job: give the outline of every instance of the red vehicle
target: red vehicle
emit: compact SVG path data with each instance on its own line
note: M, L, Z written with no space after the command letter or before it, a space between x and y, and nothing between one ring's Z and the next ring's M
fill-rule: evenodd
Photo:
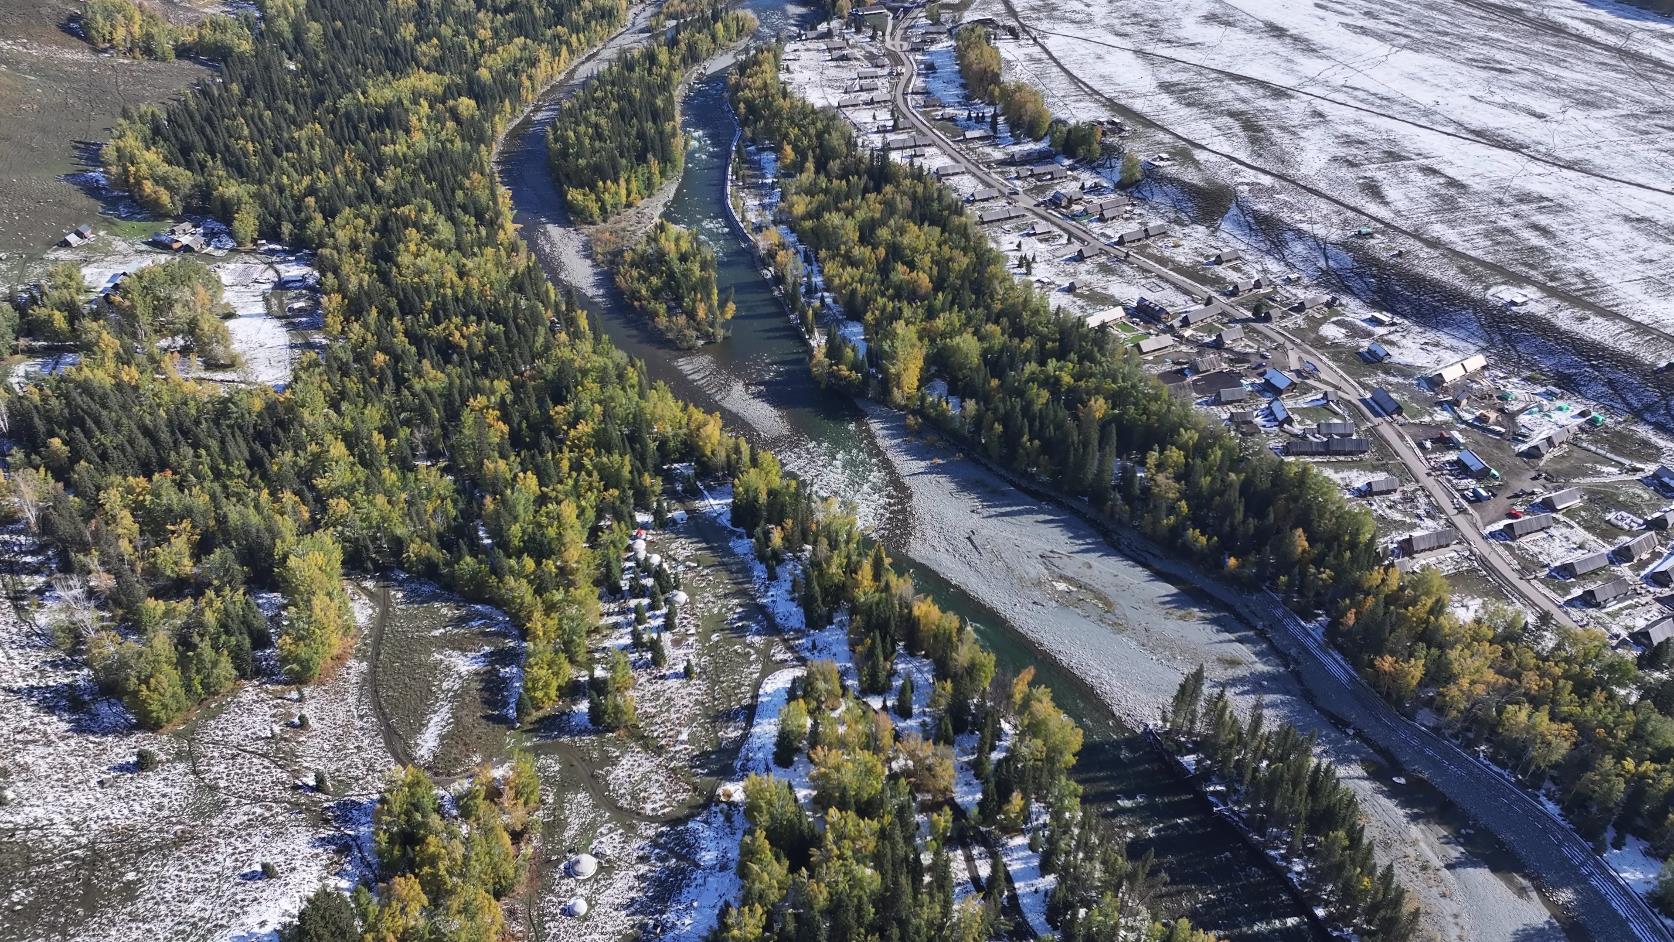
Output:
M1519 519L1525 516L1524 512L1515 508L1512 508L1507 511L1507 517L1511 519Z

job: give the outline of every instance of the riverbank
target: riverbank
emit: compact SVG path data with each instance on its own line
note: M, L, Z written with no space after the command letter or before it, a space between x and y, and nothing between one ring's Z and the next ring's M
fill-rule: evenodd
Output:
M1460 836L1413 808L1389 776L1370 773L1386 765L1385 759L1342 731L1314 705L1278 650L1242 620L1199 595L1193 583L1175 584L1111 546L1101 533L1072 512L1027 495L950 446L934 443L909 431L902 415L875 405L867 406L870 428L911 489L914 525L907 553L990 605L1051 657L1088 682L1107 705L1130 726L1154 723L1186 672L1204 663L1210 683L1225 685L1242 710L1261 698L1271 714L1320 737L1320 752L1339 766L1367 812L1367 829L1382 858L1396 865L1424 913L1429 937L1516 941L1563 938L1563 933L1531 884L1520 876L1500 873Z

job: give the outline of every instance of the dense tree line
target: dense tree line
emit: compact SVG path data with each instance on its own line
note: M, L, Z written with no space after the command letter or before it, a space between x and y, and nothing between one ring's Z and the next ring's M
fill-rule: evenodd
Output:
M452 942L494 942L505 937L508 928L499 903L521 883L533 858L533 816L539 806L540 786L534 763L527 754L518 754L499 775L484 768L445 802L437 786L423 771L410 767L394 771L374 807L372 839L377 856L379 882L375 891L362 886L350 897L324 886L305 903L296 920L279 933L284 942L396 942L400 940L446 939Z
M726 9L724 3L710 2L697 9L649 43L629 51L599 73L563 105L549 133L550 163L572 217L581 222L598 222L638 203L681 172L686 143L679 126L678 89L687 71L756 28L754 18L746 12Z
M806 754L815 790L811 807L802 807L784 780L757 776L746 785L746 815L751 825L739 849L743 897L723 913L713 937L729 941L818 938L977 939L992 937L1000 918L1005 884L991 880L983 899L953 904L950 858L960 840L981 844L984 833L1016 833L1037 817L1036 809L1054 809L1042 841L1055 852L1042 857L1047 873L1061 867L1063 892L1052 917L1070 939L1112 942L1208 942L1183 919L1166 926L1149 921L1142 891L1152 882L1149 862L1129 863L1122 839L1080 807L1080 789L1067 777L1082 746L1082 731L1027 670L1013 678L997 678L994 658L963 621L920 594L877 544L864 540L851 510L814 497L768 453L745 453L741 442L730 522L751 535L758 556L771 571L795 563L800 606L809 627L825 626L845 614L859 689L848 690L835 663L815 660L794 686L780 717L773 761L788 768ZM955 739L975 734L974 769L984 788L974 822L954 813ZM902 652L927 658L934 670L925 714L916 713L911 675L898 668ZM894 716L924 722L931 735L898 731L886 704L894 696ZM856 694L883 694L887 709L874 709ZM928 836L921 840L916 816L929 819ZM1009 734L1008 748L998 755L1002 729ZM1081 914L1083 897L1094 915Z
M165 724L197 697L224 687L223 656L239 674L244 645L267 641L237 593L279 590L288 604L274 631L291 678L305 682L342 651L352 626L335 567L374 571L399 566L503 607L528 637L526 691L530 709L546 709L567 695L595 624L601 567L591 544L600 520L624 520L656 499L667 463L692 460L703 473L728 472L729 445L717 419L681 404L593 334L581 313L558 297L516 238L490 162L494 136L516 109L625 18L617 0L538 3L491 9L460 1L402 10L360 0L276 0L266 6L262 42L228 60L223 79L122 122L104 153L111 179L159 214L192 209L246 222L253 232L317 249L328 347L303 361L286 391L207 386L158 367L144 347L124 341L123 316L83 306L78 276L53 277L23 318L81 346L81 365L26 389L7 403L13 492L26 491L29 516L92 604L76 636L107 640L110 686L131 696L145 723ZM214 594L235 615L184 619L168 613Z
M1599 844L1633 833L1646 837L1661 854L1674 853L1674 681L1661 669L1643 672L1633 658L1613 650L1602 632L1544 623L1532 625L1510 608L1492 607L1472 619L1459 618L1449 609L1446 579L1430 568L1403 574L1391 567L1375 567L1359 575L1335 604L1328 634L1382 695L1408 711L1430 710L1466 745L1487 747L1500 763L1530 786L1548 786L1578 832ZM1659 653L1653 650L1645 658L1653 667Z
M1049 136L1053 149L1074 159L1092 160L1101 156L1102 127L1092 122L1070 122L1054 118L1041 93L1027 82L1003 81L1001 56L986 27L974 26L961 29L956 36L955 59L970 95L975 99L994 103L1012 131L1021 138L1036 140Z
M210 15L192 26L176 26L141 0L89 0L79 17L79 24L87 41L98 49L134 58L171 61L179 51L210 59L224 59L236 54L249 53L252 44L251 21L224 15Z
M1383 694L1405 709L1431 708L1467 743L1487 743L1534 786L1550 781L1573 822L1589 837L1643 833L1663 853L1674 849L1674 683L1642 676L1596 632L1532 628L1494 612L1466 620L1449 614L1445 581L1433 573L1406 574L1385 563L1371 518L1348 505L1337 486L1301 462L1286 462L1263 450L1251 451L1159 388L1112 335L1054 314L1042 296L1011 278L1006 262L952 193L923 173L863 151L837 115L818 111L787 92L778 80L776 52L766 49L745 62L732 82L735 104L749 134L780 156L783 218L813 252L829 289L845 310L863 318L870 342L867 360L839 366L825 350L815 356L815 371L922 414L990 459L1078 499L1238 585L1275 587L1300 612L1328 611L1330 636ZM959 416L919 394L929 373L942 375L965 404Z
M662 335L683 349L722 339L735 308L730 297L722 301L717 285L716 253L696 231L659 219L638 244L624 251L615 266L615 280L630 306Z
M1377 866L1362 828L1359 803L1329 762L1314 757L1315 738L1281 722L1269 728L1259 701L1248 720L1241 719L1232 708L1224 688L1207 692L1201 665L1183 680L1163 718L1163 729L1175 748L1200 753L1197 773L1224 784L1247 826L1262 840L1286 846L1291 854L1304 856L1308 866L1301 879L1310 893L1322 900L1331 919L1373 942L1396 942L1414 937L1418 917L1389 865Z

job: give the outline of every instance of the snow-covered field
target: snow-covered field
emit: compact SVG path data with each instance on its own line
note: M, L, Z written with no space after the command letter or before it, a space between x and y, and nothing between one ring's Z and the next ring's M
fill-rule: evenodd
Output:
M1133 141L1142 154L1167 153L1177 169L1236 189L1241 202L1333 241L1366 224L1409 250L1406 261L1456 282L1459 266L1476 259L1490 266L1467 283L1471 296L1528 297L1516 316L1542 316L1658 363L1674 352L1674 248L1665 235L1674 218L1674 119L1666 105L1666 85L1674 73L1674 21L1608 2L1466 0L1452 4L1339 0L1304 4L1269 0L1141 0L978 0L967 15L1026 25L1033 38L999 43L1011 74L1044 88L1055 113L1084 118L1110 116L1114 103L1145 119Z
M145 937L178 939L267 938L321 882L357 879L367 865L371 802L390 764L364 684L368 665L358 656L300 697L276 678L276 665L268 658L269 678L241 685L171 732L151 733L136 729L123 706L99 695L85 666L61 654L38 625L50 624L50 609L33 623L0 605L0 779L6 798L0 807L0 940L128 940ZM161 763L150 771L139 771L135 759L141 748L155 751ZM328 775L330 795L312 788L316 771ZM263 876L264 861L277 866L276 876Z
M312 289L285 292L290 310L285 320L270 316L267 298L287 284L313 280L312 256L263 243L256 251L235 250L219 224L207 219L199 231L213 236L212 248L201 254L180 256L155 247L141 240L105 235L77 248L56 248L46 256L51 263L69 262L79 266L89 291L101 290L115 277L184 256L211 268L223 285L223 299L234 313L225 322L242 363L235 369L201 372L202 376L220 381L259 384L283 388L290 380L297 350L312 344L317 311ZM52 364L45 362L25 371L26 376L50 372Z

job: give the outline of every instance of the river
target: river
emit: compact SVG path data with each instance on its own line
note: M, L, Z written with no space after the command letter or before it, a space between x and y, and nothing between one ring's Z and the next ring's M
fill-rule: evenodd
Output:
M1273 696L1282 716L1331 736L1333 729L1309 704L1270 646L1238 621L1075 529L1070 514L1039 506L987 478L954 452L923 457L894 421L816 385L808 374L804 341L728 222L725 201L727 161L738 128L725 104L724 79L712 74L692 83L683 105L684 127L692 139L683 174L664 211L665 219L699 230L717 251L721 290L732 292L738 309L727 340L688 353L671 349L623 312L607 280L592 266L546 171L544 141L555 108L538 106L509 136L499 166L525 236L554 280L571 285L601 331L682 398L721 413L731 428L768 449L818 490L850 501L897 561L912 570L921 589L973 623L1006 672L1031 667L1088 733L1076 775L1090 801L1133 837L1132 852L1154 851L1169 881L1155 906L1234 940L1320 939L1280 880L1137 735L1129 724L1147 720L1189 663L1209 659L1211 676L1236 686L1238 696ZM1372 808L1397 829L1379 847L1411 843L1442 862L1449 921L1472 938L1509 938L1516 929L1553 925L1533 895L1487 847L1465 846L1426 821L1424 834L1403 822L1415 803ZM765 35L775 35L793 21L780 1L749 0ZM1497 905L1473 906L1467 899L1495 896Z

